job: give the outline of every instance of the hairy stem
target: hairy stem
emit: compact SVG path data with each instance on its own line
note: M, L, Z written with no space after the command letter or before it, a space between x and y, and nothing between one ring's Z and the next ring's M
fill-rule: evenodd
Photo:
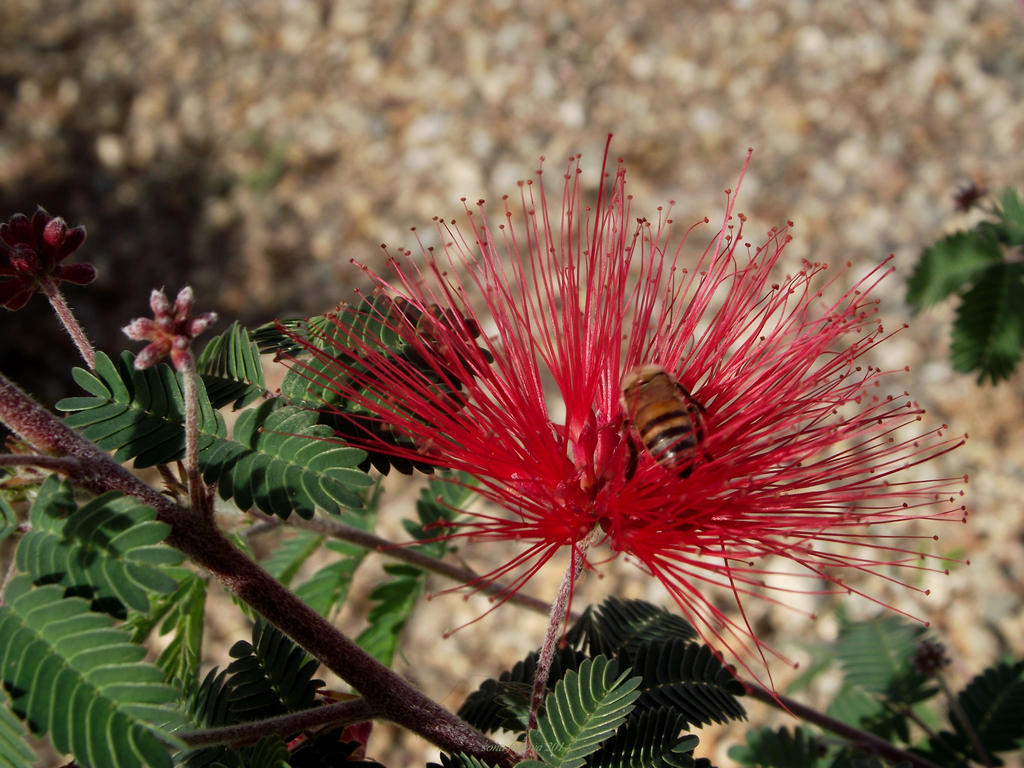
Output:
M0 466L26 466L45 469L50 471L68 474L78 470L80 465L77 460L65 457L46 456L35 454L1 454L0 459Z
M55 312L88 366L90 370L95 370L95 350L55 282L48 278L41 282L41 287L49 300Z
M323 725L342 726L369 721L382 714L361 697L352 701L338 702L285 715L229 726L205 729L176 735L192 748L220 744L246 744L254 742L268 734L285 736Z
M172 528L166 542L215 575L222 584L360 692L381 717L392 720L447 751L461 751L498 766L514 765L514 753L490 740L373 658L233 545L211 521L193 514L147 485L30 398L5 377L0 375L0 419L23 439L38 450L77 459L77 468L68 474L78 485L97 494L116 489L155 507L158 519Z
M180 369L183 383L185 452L184 463L187 479L190 503L194 513L203 517L208 521L212 521L213 511L212 501L200 476L198 464L198 423L197 374L193 356L190 350L185 356Z
M355 544L369 550L373 550L393 559L400 560L425 570L444 576L485 594L500 597L502 601L520 605L542 613L550 611L550 603L519 592L508 593L508 588L497 582L483 582L481 576L473 570L432 557L414 549L357 528L329 519L322 518L304 519L294 516L287 521L288 526L312 531ZM575 616L570 614L568 619L573 620Z
M542 646L538 655L536 674L532 694L526 734L526 748L524 754L524 759L535 759L537 755L530 740L530 734L536 730L538 711L544 700L548 678L557 643L562 634L562 628L566 620L568 608L575 585L586 563L586 553L590 541L589 537L579 544L572 547L570 564L564 575L555 599L551 606L548 626Z

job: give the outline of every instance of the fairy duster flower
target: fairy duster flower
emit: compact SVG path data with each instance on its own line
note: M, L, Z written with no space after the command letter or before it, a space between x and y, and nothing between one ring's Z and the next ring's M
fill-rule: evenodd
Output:
M0 305L12 311L22 308L38 289L51 294L62 281L83 285L91 283L96 277L96 269L88 263L60 264L81 246L87 236L83 226L69 228L63 218L51 216L40 206L30 219L23 214L16 214L0 226L0 279Z
M922 423L923 410L893 382L900 374L864 363L865 352L886 339L872 290L892 268L885 261L849 288L843 270L830 279L825 264L805 262L787 275L780 260L792 225L772 230L758 248L744 243L743 215L734 215L735 193L729 194L724 222L704 251L692 258L683 248L699 224L680 233L665 208L649 219L634 215L621 161L587 206L578 157L569 163L559 204L550 205L542 179L521 183L518 206L506 197L500 221L488 220L483 202L465 206L465 222L435 220L442 245L388 259L389 277L364 268L378 287L373 298L338 312L327 332L300 340L307 352L290 363L349 425L345 439L373 451L467 473L502 511L470 510L451 536L522 542L521 554L486 574L485 581L508 576L507 592L517 590L562 547L581 554L584 539L630 555L660 581L707 640L729 647L741 659L774 653L753 634L742 608L746 597L770 595L771 558L786 558L802 568L809 593L857 592L843 577L848 570L878 573L895 582L900 568L937 570L919 550L934 537L906 525L916 520L964 520L959 478L931 478L923 464L963 442ZM740 618L725 614L708 595L707 584L722 586L734 595ZM653 391L637 380L662 379Z

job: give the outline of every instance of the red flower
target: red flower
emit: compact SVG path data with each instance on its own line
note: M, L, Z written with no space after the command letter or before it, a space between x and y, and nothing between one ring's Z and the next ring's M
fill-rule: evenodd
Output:
M186 361L190 358L192 341L217 319L217 314L212 312L191 316L194 299L192 288L187 286L179 292L173 307L162 290L152 290L150 304L155 318L137 318L121 330L133 340L146 340L151 342L135 358L134 367L141 370L150 367L169 354L174 368L181 371Z
M790 237L787 228L772 230L756 251L743 244L743 216L733 223L734 194L730 196L723 227L695 261L683 255L683 244L696 226L679 235L666 209L653 222L632 214L621 162L608 192L600 191L593 208L585 206L578 159L568 166L559 216L553 216L542 184L521 183L521 219L516 220L506 198L504 221L494 224L466 205L467 229L439 220L440 249L421 245L426 262L390 259L393 278L370 274L381 289L361 321L354 323L348 307L328 333L305 346L317 362L291 364L358 414L363 447L468 473L504 512L469 511L454 536L523 542L525 551L485 576L486 581L514 573L508 590L516 590L558 551L591 536L635 557L662 583L707 639L764 656L767 649L753 634L742 613L742 597L764 594L772 555L803 566L813 593L858 591L843 580L843 570L881 572L892 581L891 567L928 568L918 550L920 536L895 525L919 519L965 519L958 486L965 478L922 479L918 466L962 443L919 425L923 412L903 391L888 395L893 375L860 361L865 352L886 339L870 291L892 269L883 263L843 294L823 264L804 263L798 272L781 276L779 258ZM669 376L669 428L622 397L623 378L644 365L661 367ZM739 621L721 612L701 588L709 582L732 591L741 610ZM397 354L365 330L381 326L415 354ZM672 425L678 432L658 443ZM386 431L403 439L381 440Z
M22 214L14 214L7 223L0 224L0 278L7 278L0 281L0 303L8 310L17 310L24 306L36 290L54 288L62 281L83 285L91 283L96 277L96 270L92 265L85 263L63 265L59 264L78 249L85 240L86 232L83 226L69 228L62 218L51 216L39 206L31 219Z

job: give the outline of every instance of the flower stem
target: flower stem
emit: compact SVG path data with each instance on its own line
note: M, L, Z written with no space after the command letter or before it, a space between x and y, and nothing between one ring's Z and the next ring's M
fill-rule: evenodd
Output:
M185 452L184 463L188 484L190 503L194 513L212 522L213 514L213 505L205 486L201 479L198 466L198 423L197 374L194 358L190 350L183 356L180 369L182 375L185 412L184 432L185 436Z
M55 312L82 356L90 370L95 370L95 350L55 282L49 278L41 282L41 286Z
M535 759L537 755L530 741L530 735L537 727L539 709L545 697L547 683L557 642L561 636L573 590L586 562L586 554L590 541L588 537L577 545L573 544L570 564L564 575L555 599L551 607L547 631L538 656L536 675L533 688L526 735L527 742L524 759Z

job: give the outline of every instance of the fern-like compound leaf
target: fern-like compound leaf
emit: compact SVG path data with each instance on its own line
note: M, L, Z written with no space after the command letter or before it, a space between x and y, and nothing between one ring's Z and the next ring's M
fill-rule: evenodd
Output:
M623 600L611 595L596 609L589 609L566 637L571 643L585 645L591 656L604 655L613 657L623 652L631 652L641 645L655 640L676 638L686 640L697 638L697 632L685 619L653 604L637 600Z
M252 632L252 642L238 641L229 652L235 660L227 668L232 693L230 699L232 712L243 721L262 718L308 708L314 704L316 691L324 682L313 678L319 664L278 629L264 622L256 622Z
M959 695L958 701L968 720L980 738L983 746L991 752L1007 751L1018 747L1024 738L1024 718L1020 717L1024 709L1024 662L1011 663L1001 663L989 668L973 679ZM957 729L964 733L963 724Z
M286 518L293 513L310 519L317 507L333 514L341 507L358 508L363 503L359 491L372 481L356 468L366 454L361 451L343 446L336 442L330 429L316 423L318 414L287 405L277 398L242 412L234 427L232 440L218 440L200 455L200 464L205 481L216 484L221 498L234 500L241 509L257 508L266 513Z
M18 523L18 515L4 494L0 491L0 543L9 535L16 530Z
M996 766L1005 764L995 753L1019 749L1024 737L1024 720L1020 717L1024 707L1024 660L1013 663L999 663L974 678L957 697L957 704L962 716L953 711L949 718L953 731L944 731L930 738L927 754L931 759L944 765L958 763L968 758L975 763ZM967 732L964 717L986 755L979 755L971 735Z
M368 614L369 626L356 638L361 647L384 664L389 665L398 646L400 635L423 589L425 573L417 567L406 564L391 564L383 568L390 578L375 588L369 598L375 603ZM416 545L414 549L436 558L442 557L450 545L441 538L447 526L475 493L466 474L433 479L417 501L417 520L403 520L407 533L424 543Z
M314 706L316 691L324 682L312 679L318 665L305 651L272 625L259 622L254 625L250 642L238 641L229 651L234 660L226 670L209 672L192 697L189 709L194 719L206 728L235 724L303 710ZM253 747L237 748L214 746L191 751L183 762L189 768L222 765L239 767L253 765ZM317 753L328 750L326 746Z
M201 656L207 590L205 581L197 575L191 573L182 579L178 588L168 601L169 608L160 630L161 634L173 633L172 639L157 658L157 665L163 670L167 681L176 681L181 688L189 690L197 683Z
M996 238L988 236L982 232L973 230L959 232L948 236L924 249L907 283L906 301L919 310L935 304L953 294L963 292L988 269L1001 261L1001 252Z
M707 645L675 638L646 643L624 658L634 672L642 675L641 697L637 703L637 709L668 707L684 718L684 725L707 725L745 718L745 710L736 698L744 693L742 686Z
M1010 376L1018 363L1024 343L1024 265L1017 263L1000 263L988 269L963 297L954 323L951 352L954 369L965 372L977 372L979 384L988 378L994 384Z
M6 697L0 696L0 768L32 768L35 764L35 754L26 742L27 733L21 720L11 712L6 705Z
M457 712L458 716L486 733L501 729L517 732L525 730L526 717L522 713L528 713L532 687L536 674L538 653L532 652L523 660L518 662L509 670L502 672L496 680L486 680L466 700ZM570 670L577 670L586 658L582 652L567 646L555 651L548 677L548 690L553 689L554 685Z
M116 460L122 462L134 458L134 467L139 468L176 461L184 457L184 403L180 376L163 363L141 371L134 369L134 355L125 351L116 364L104 353L96 353L95 373L78 368L73 371L74 380L91 396L66 398L56 404L59 409L70 412L65 421L105 450L112 451ZM199 406L198 447L202 452L226 433L223 417L213 409L200 381L196 394Z
M603 743L598 751L590 756L587 762L588 768L691 768L695 765L692 754L699 742L698 736L682 733L687 725L685 716L668 707L648 710L630 717L614 735Z
M312 608L325 617L332 617L346 600L356 571L366 554L366 550L348 542L331 540L324 543L322 549L335 554L340 558L322 567L295 588L296 594Z
M578 671L569 671L545 699L544 707L538 718L538 729L530 734L531 742L541 760L559 768L578 768L584 764L587 757L625 721L640 694L637 689L641 682L639 677L628 678L628 671L619 675L616 663L602 656L583 662Z
M259 357L259 349L246 330L236 321L228 330L210 340L197 360L197 370L202 378L213 407L220 408L231 403L236 410L248 404L263 394L265 384L263 372Z
M71 752L81 765L132 768L148 765L160 768L172 765L167 745L177 742L170 731L184 723L174 705L178 692L163 683L161 670L143 661L145 649L130 643L128 633L114 627L111 617L90 611L88 601L66 596L64 588L55 584L35 586L27 574L13 578L4 592L5 604L0 610L0 674L11 697L12 709L36 734L47 735L57 752Z
M70 485L51 476L44 482L30 511L31 530L19 544L15 558L19 569L30 574L34 582L57 582L75 594L93 599L94 605L123 618L126 607L141 612L148 612L150 595L171 593L178 583L166 570L167 566L181 563L181 554L161 543L170 531L169 526L156 520L155 510L133 499L116 493L103 494L77 509L72 497Z
M440 763L428 763L426 768L492 768L489 764L474 756L457 753L452 755L440 754ZM534 760L529 761L522 761L517 763L517 768L548 768L544 763Z
M798 727L791 731L783 726L776 730L768 728L750 731L746 735L747 745L730 747L729 756L742 765L760 768L822 768L830 763L826 760L827 746L802 728Z
M1012 247L1024 246L1024 201L1016 189L1009 187L1002 191L1000 195L998 210L1001 241Z
M909 622L897 616L886 616L875 620L843 625L836 647L837 654L842 664L846 681L868 693L884 695L898 703L911 704L921 695L925 680L912 664L912 657L926 630L923 626Z
M290 587L297 573L313 554L319 551L324 543L329 540L325 535L309 531L297 529L277 541L273 550L270 555L260 563L272 576L284 585Z

